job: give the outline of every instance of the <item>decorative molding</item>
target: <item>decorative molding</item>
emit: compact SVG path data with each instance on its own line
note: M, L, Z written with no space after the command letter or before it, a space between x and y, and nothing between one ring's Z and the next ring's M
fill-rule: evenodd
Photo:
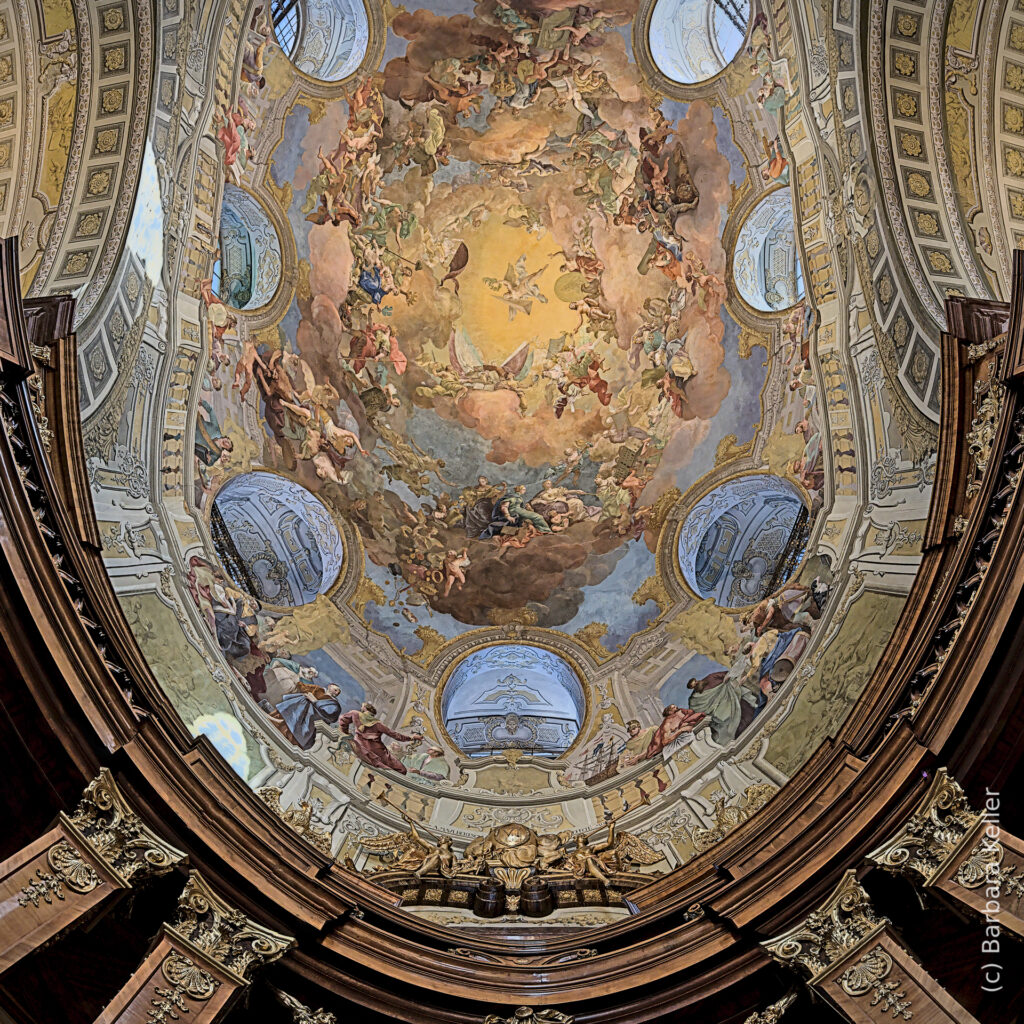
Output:
M118 788L111 772L105 767L86 789L73 816L61 815L61 822L74 838L90 849L125 887L132 885L136 879L166 873L185 860L187 855L155 834L128 805ZM47 854L52 866L61 865L62 878L69 872L76 878L84 877L67 853L55 854L60 843Z
M161 971L166 980L191 999L205 1001L214 993L219 984L208 971L199 966L190 958L174 950L166 956L161 965Z
M813 984L883 930L889 922L877 913L866 892L857 880L855 871L851 868L844 875L838 886L823 904L802 922L778 937L760 944L771 956L782 963L801 967L808 973Z
M897 834L887 842L868 854L868 858L879 866L891 872L917 876L923 885L930 885L962 850L964 845L973 835L982 815L972 810L962 789L944 768L940 768L918 807Z
M483 1024L574 1024L575 1017L550 1008L545 1008L535 1011L531 1007L520 1006L510 1017L503 1017L499 1014L489 1014L483 1019Z
M911 1000L907 999L903 981L885 981L890 977L893 966L893 958L879 944L865 953L836 980L845 993L856 998L871 994L870 1006L874 1007L881 1005L884 1012L889 1014L895 1019L912 1020Z
M192 871L189 875L184 891L179 899L177 915L173 925L165 925L165 930L188 950L215 963L239 985L247 985L257 970L278 959L295 944L295 938L278 933L255 922L219 897L198 872Z
M46 858L52 872L45 872L41 869L36 870L37 879L21 889L17 902L22 907L32 906L37 909L41 902L51 905L55 899L59 901L65 900L64 885L74 893L84 894L93 891L101 882L93 867L85 860L77 849L65 840L60 840L47 851Z
M282 789L271 786L265 786L257 790L257 794L278 817L301 837L325 855L330 856L332 843L331 832L313 824L314 810L311 801L303 800L298 805L292 804L286 809L281 806Z

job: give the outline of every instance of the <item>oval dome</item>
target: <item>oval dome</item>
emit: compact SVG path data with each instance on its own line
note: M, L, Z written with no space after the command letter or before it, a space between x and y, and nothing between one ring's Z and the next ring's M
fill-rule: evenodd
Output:
M793 575L802 560L808 528L807 509L797 489L787 481L779 477L757 474L737 478L717 487L702 498L684 520L679 536L678 549L679 566L687 583L695 593L725 607L740 607L756 603L775 591Z
M671 81L685 85L697 85L717 75L734 60L743 45L752 12L749 0L656 0L652 10L648 33L651 56L658 69Z
M487 756L505 749L517 749L541 756L559 756L571 746L584 719L586 706L582 687L576 673L565 659L543 648L522 644L497 644L475 651L458 664L446 682L441 701L443 724L457 747L470 756Z
M733 277L743 299L756 310L763 312L777 312L794 306L804 295L804 281L795 234L793 206L789 189L783 188L768 193L754 207L741 227L736 244L733 265Z
M294 606L311 602L330 588L341 571L344 553L340 532L324 505L306 489L289 480L268 472L253 472L234 477L221 488L214 499L211 512L211 532L217 553L228 574L237 585L258 600L277 605Z

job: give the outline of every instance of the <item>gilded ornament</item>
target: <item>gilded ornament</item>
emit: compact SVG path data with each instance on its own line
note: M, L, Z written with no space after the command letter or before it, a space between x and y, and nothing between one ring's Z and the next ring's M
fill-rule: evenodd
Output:
M880 932L890 922L875 911L866 892L857 880L855 870L846 871L838 886L823 904L802 922L776 938L760 944L770 955L782 963L798 965L807 972L813 984L849 955L855 952Z
M1019 134L1024 133L1024 110L1016 106L1006 105L1003 110L1003 118L1005 130Z
M0 59L0 81L7 82L11 80L13 76L13 63L10 57L6 56Z
M185 1000L184 991L176 987L172 990L157 986L153 990L155 998L150 1000L152 1008L148 1010L145 1024L162 1024L169 1020L179 1020L180 1013L190 1013L189 1008Z
M893 63L897 73L904 77L912 77L916 75L917 69L917 63L915 58L910 54L900 52L895 55Z
M1016 176L1024 176L1024 153L1013 147L1005 147L1004 155L1005 163L1007 172Z
M843 92L843 102L846 110L851 112L856 109L856 95L853 87L848 85L845 88Z
M109 191L112 179L111 170L103 169L91 173L89 177L87 188L88 195L96 197L105 195Z
M948 255L944 252L933 250L928 252L928 262L934 272L946 274L953 272L953 265Z
M104 113L108 114L117 113L121 111L124 105L125 91L122 87L105 89L102 94L101 106Z
M902 117L912 118L917 116L918 110L918 105L916 97L909 93L901 92L896 96L896 104L897 110Z
M219 984L210 973L205 970L188 957L175 951L166 955L160 967L165 979L190 998L200 1001L205 1001L214 993Z
M1014 23L1011 28L1008 38L1008 42L1010 47L1018 51L1024 52L1024 25Z
M923 152L921 138L916 134L908 132L902 132L900 138L900 145L904 154L909 157L920 157Z
M886 305L892 300L894 294L893 285L890 277L886 275L880 279L878 286L878 296L882 303Z
M184 944L185 948L213 961L235 978L239 984L247 984L256 970L278 959L296 943L292 937L277 933L250 919L216 895L198 872L192 871L180 899L174 924L164 926L167 932Z
M929 179L924 175L919 172L913 172L907 176L907 184L910 191L913 195L919 198L924 198L931 195L931 185Z
M126 66L126 48L122 46L118 46L110 49L104 55L104 70L108 72L112 72L124 70Z
M37 878L21 889L17 901L20 906L26 907L30 904L37 909L41 902L52 905L54 899L63 901L65 897L61 879L53 874L37 869L36 873Z
M88 786L73 815L61 817L62 823L75 838L88 846L126 887L139 878L166 873L184 860L186 855L153 833L126 803L109 770L104 768Z
M965 842L973 835L982 815L972 810L962 789L944 768L940 768L936 774L923 799L902 828L894 837L870 853L867 858L890 872L916 876L926 887L940 876L952 859L959 855Z
M483 1019L483 1024L573 1024L575 1017L550 1008L545 1008L535 1011L529 1007L518 1007L510 1017L504 1017L499 1014L489 1014Z
M1003 403L1004 389L1002 385L984 380L975 381L974 394L976 411L966 436L968 454L974 459L974 476L967 488L967 494L970 498L980 490L980 481L986 471Z
M119 140L119 132L115 127L98 132L96 138L96 151L100 153L109 153L114 151L117 147Z
M880 251L880 241L878 233L876 229L872 228L869 232L865 239L865 244L868 254L871 259L876 259Z
M293 805L285 810L281 804L282 789L275 787L263 787L256 791L258 796L270 807L279 818L301 837L325 855L330 856L332 841L330 832L313 824L315 810L311 801L301 801L297 806Z
M717 845L732 831L764 806L778 791L777 787L769 783L760 783L747 787L742 798L743 802L731 806L727 804L728 796L724 793L719 794L713 799L714 821L707 826L698 827L692 831L690 838L696 853L702 853Z
M63 272L65 276L76 275L84 273L89 265L91 255L87 250L68 254L65 263Z
M1009 192L1011 214L1016 218L1020 219L1024 219L1024 194L1017 192Z
M935 236L939 234L939 224L936 216L933 213L919 212L916 215L916 219L918 230L923 234L930 236Z
M280 999L292 1012L292 1017L294 1024L337 1024L337 1019L335 1015L321 1008L314 1011L289 994L278 990L277 994Z
M573 635L575 640L582 646L599 662L606 660L611 656L600 640L608 633L608 624L600 622L591 622L578 629Z
M90 213L82 216L78 223L75 234L75 238L95 236L98 233L102 225L102 215L98 213Z
M917 32L919 21L917 17L907 13L900 13L896 20L896 27L899 34L906 38L913 38Z
M895 1019L911 1020L913 1016L910 1000L906 1000L906 994L898 981L886 981L892 972L893 960L880 944L865 953L836 980L845 993L855 997L871 994L870 1006L880 1006Z
M670 608L672 604L671 599L660 576L656 574L646 579L632 595L632 602L640 607L652 600L662 614Z
M900 313L893 323L893 341L901 348L906 344L906 340L910 332L910 325L908 324L904 315Z
M1004 79L1006 87L1019 92L1024 92L1024 67L1008 62L1006 66L1006 70Z
M785 1012L796 999L796 993L790 993L762 1011L754 1013L747 1018L744 1024L779 1024Z
M110 31L115 31L124 27L124 14L122 8L115 7L107 9L104 13L103 18L103 25L105 30Z
M1014 896L1018 901L1024 898L1024 879L1016 876L1016 864L1005 868L1001 864L1006 851L1000 842L986 835L974 846L966 858L958 868L953 880L966 889L976 889L982 886L998 888L1001 897L1004 892Z

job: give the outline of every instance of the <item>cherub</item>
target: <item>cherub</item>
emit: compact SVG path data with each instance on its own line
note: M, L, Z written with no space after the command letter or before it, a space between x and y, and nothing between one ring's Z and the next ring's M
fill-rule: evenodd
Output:
M457 581L460 590L466 581L465 571L471 563L468 553L468 548L464 547L461 553L453 549L448 550L442 564L445 583L443 593L444 598L449 596L453 586Z
M265 371L267 367L260 356L254 343L247 337L241 337L240 341L242 346L242 351L236 363L232 389L239 389L239 399L243 402L254 380L254 370L257 365Z

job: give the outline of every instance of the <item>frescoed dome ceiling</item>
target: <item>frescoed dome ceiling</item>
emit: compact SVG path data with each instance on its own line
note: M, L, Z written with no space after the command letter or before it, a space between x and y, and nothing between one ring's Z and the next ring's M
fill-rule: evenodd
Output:
M685 863L780 789L852 708L890 634L916 568L932 478L936 368L918 325L923 310L883 259L865 171L844 177L820 147L833 144L839 85L801 54L795 13L718 0L620 0L594 8L563 0L439 0L416 10L336 0L233 4L208 50L167 57L118 281L80 335L86 443L109 569L131 626L187 728L210 739L252 787L311 802L336 860L366 874L383 865L381 839L419 824L458 850L501 825L578 836L613 821L643 839L657 858L637 871L651 877ZM555 913L548 924L601 924L629 913L623 902ZM93 389L89 352L102 344L121 369ZM463 907L414 909L440 925L480 923Z

